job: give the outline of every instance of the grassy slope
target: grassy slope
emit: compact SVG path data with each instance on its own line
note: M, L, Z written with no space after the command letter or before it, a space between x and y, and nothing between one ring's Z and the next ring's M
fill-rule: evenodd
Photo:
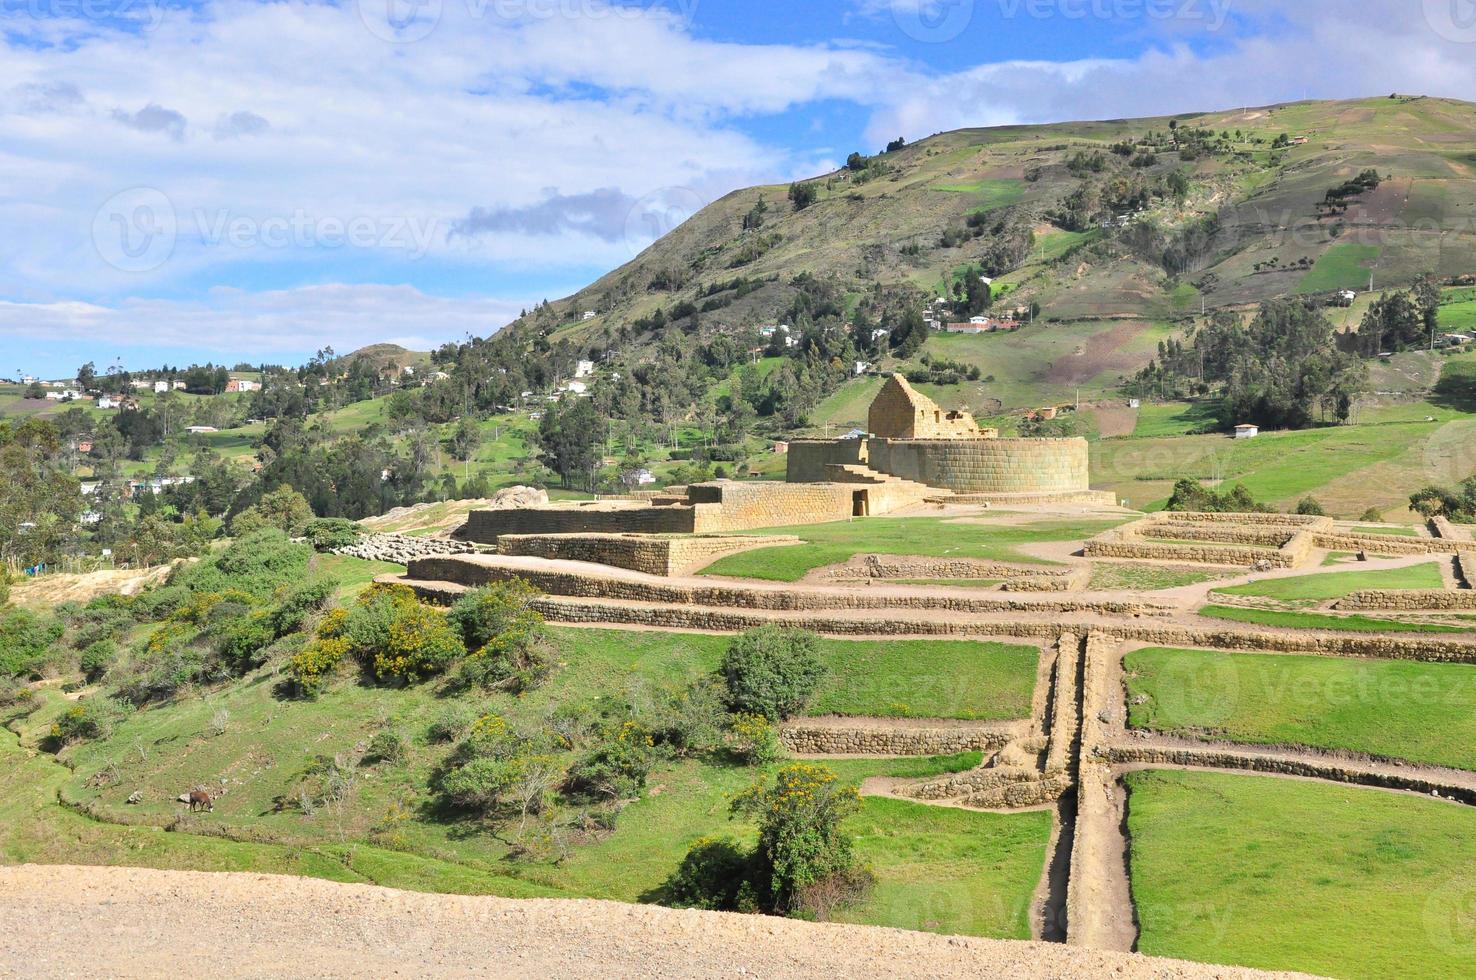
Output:
M861 553L946 557L1014 561L1035 561L1017 550L1019 545L1044 541L1069 541L1090 538L1114 526L1115 522L1047 522L1025 525L992 525L934 518L874 518L863 521L773 529L759 533L798 535L806 544L753 551L719 560L706 568L703 574L795 582L814 569L841 563Z
M65 755L75 774L38 756L25 765L9 740L0 759L0 780L15 816L0 833L0 852L10 859L71 860L84 856L165 866L246 868L371 881L413 888L517 895L560 894L635 900L660 885L695 839L716 834L751 835L752 827L728 817L728 802L756 773L722 762L683 762L659 766L647 797L625 809L614 834L575 847L560 865L509 861L507 847L475 825L439 813L425 787L447 749L427 742L425 728L447 705L431 686L397 690L343 683L315 702L278 700L268 671L218 691L130 716L110 741L73 747ZM1025 914L1043 857L1050 822L1035 814L1001 818L870 800L857 820L860 847L879 875L877 894L852 915L858 921L1004 936L1028 935ZM1028 713L1037 653L1033 649L950 642L894 645L824 641L821 655L835 672L820 694L869 713L884 713L892 701L906 700L916 707L955 703L981 718L1016 718ZM643 689L679 683L711 670L728 640L722 637L558 629L553 634L565 667L549 685L519 699L495 694L474 702L531 725L555 704L582 703L613 693L640 699ZM165 844L128 854L140 832L85 820L55 805L56 791L115 820L168 820L180 787L214 782L223 773L234 786L205 821L253 844L170 834ZM336 756L351 760L355 783L345 802L307 816L273 801L294 798L302 775L315 761ZM978 765L977 753L943 760L840 761L831 766L850 783L873 775L924 776ZM404 763L354 764L371 734L388 723L409 734L414 745ZM19 723L26 745L34 744L66 702L52 695L49 705ZM100 785L89 777L100 771L116 772L117 781ZM870 694L852 682L864 674L874 686ZM138 807L123 802L135 789L145 796Z
M1197 732L1244 743L1304 745L1321 749L1350 751L1465 769L1476 769L1476 669L1467 665L1223 653L1148 648L1128 654L1125 660L1130 700L1129 725L1162 732Z
M1341 597L1360 590L1386 589L1442 589L1446 586L1439 567L1434 561L1397 569L1372 571L1331 573L1264 580L1218 590L1228 595L1270 598L1288 602L1318 602Z
M1476 860L1476 814L1471 809L1407 795L1255 776L1151 771L1128 774L1133 895L1142 929L1138 950L1148 954L1351 978L1406 976L1469 976L1476 972L1476 949L1470 942L1468 914L1472 862Z

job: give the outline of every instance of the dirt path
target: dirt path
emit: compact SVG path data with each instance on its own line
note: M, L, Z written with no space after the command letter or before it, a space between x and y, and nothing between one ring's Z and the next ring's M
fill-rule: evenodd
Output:
M672 910L594 901L515 900L411 893L377 887L262 875L29 865L0 869L0 977L127 976L329 977L336 976L650 977L657 978L740 976L785 977L839 976L1045 978L1241 978L1287 976L1046 944L945 937L868 927L815 924L776 918Z

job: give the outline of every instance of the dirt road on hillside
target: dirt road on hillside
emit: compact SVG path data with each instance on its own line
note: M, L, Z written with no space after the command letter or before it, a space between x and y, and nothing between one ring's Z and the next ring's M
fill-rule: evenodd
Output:
M836 976L1044 978L1252 978L1269 974L1050 945L941 937L866 927L821 925L772 918L670 910L602 902L531 901L427 895L366 886L251 874L214 874L133 869L21 866L0 869L0 976L326 976L773 977Z

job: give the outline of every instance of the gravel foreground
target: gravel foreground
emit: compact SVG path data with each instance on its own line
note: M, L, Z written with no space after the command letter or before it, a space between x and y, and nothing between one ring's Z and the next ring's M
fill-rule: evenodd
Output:
M674 910L597 901L525 900L422 894L361 885L271 875L27 865L0 868L0 977L219 975L238 977L314 976L787 977L830 976L1045 978L1239 978L1287 976L1046 944L943 937L870 927L815 924L773 918Z

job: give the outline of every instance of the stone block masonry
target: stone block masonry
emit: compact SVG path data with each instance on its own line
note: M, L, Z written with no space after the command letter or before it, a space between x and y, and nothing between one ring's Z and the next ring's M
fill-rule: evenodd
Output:
M1085 439L984 439L976 440L871 440L869 450L870 468L919 483L964 494L1073 494L1089 491L1089 449Z
M1467 590L1371 590L1352 593L1336 603L1335 609L1351 611L1405 611L1410 612L1433 611L1476 611L1476 591Z
M925 756L950 755L973 751L994 752L1005 746L1028 724L1023 722L1015 726L947 725L934 722L882 721L809 719L801 718L780 726L780 740L789 751L804 755Z
M721 557L749 550L800 544L800 538L787 536L660 536L605 534L572 534L568 535L501 535L498 540L498 554L592 563L631 570L662 577L676 576L700 569Z

